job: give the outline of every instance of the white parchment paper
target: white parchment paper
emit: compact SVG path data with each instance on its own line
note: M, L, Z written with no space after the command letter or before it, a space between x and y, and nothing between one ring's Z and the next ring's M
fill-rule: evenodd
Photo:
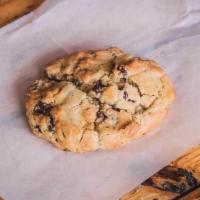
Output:
M0 194L7 200L115 200L182 153L188 148L200 143L200 4L200 0L88 0L54 0L48 1L33 13L5 27L0 30ZM35 79L41 78L46 64L67 53L82 49L97 49L112 46L117 46L130 53L157 60L173 80L177 94L177 99L169 114L160 127L145 137L129 144L123 148L115 151L100 151L83 154L77 154L58 150L48 143L31 134L26 122L24 110L24 99L26 87Z

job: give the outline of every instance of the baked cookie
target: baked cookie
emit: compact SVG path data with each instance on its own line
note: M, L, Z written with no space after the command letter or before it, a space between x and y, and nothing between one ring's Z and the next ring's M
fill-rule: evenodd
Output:
M48 79L35 81L28 89L28 96L26 104L27 115L31 128L35 134L50 141L59 148L77 152L93 151L97 149L112 149L117 148L130 141L141 136L156 126L165 115L169 105L175 98L173 86L170 80L157 63L129 55L117 48L109 48L109 49L94 51L81 51L70 55L58 60L54 63L46 68Z

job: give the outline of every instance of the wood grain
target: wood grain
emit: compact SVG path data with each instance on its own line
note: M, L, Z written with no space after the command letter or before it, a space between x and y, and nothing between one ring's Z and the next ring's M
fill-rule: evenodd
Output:
M194 148L193 148L188 151L182 156L178 158L167 166L163 168L145 181L140 185L119 199L122 200L174 200L178 199L185 200L200 200L200 145Z
M198 186L198 188L186 195L184 195L184 196L179 198L179 200L200 200L200 189Z
M1 27L14 20L30 12L39 6L44 0L0 0L0 27Z

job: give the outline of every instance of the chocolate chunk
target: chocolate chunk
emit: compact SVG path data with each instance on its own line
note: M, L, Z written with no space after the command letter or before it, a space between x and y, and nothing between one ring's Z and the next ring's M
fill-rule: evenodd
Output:
M123 98L126 100L128 97L128 93L125 91L124 90Z
M112 106L112 109L118 112L120 112L120 109L115 107L116 106Z
M120 78L120 82L123 83L127 82L126 81L126 78Z
M39 125L36 125L34 128L38 130L38 132L42 133L42 131Z
M33 90L31 91L37 90L38 86L38 83L36 82L32 84L29 88L29 90Z
M49 115L52 108L52 105L44 103L40 101L39 101L37 105L35 106L34 110L34 114L37 115L43 115L48 116Z
M118 88L119 90L123 90L124 89L124 85L119 85Z
M57 79L56 75L52 75L48 78L51 80L59 82L60 80Z
M52 116L51 116L49 121L48 130L51 131L55 131L55 124Z
M125 77L127 74L127 72L124 65L120 65L117 67L117 71L118 69Z
M103 113L105 112L99 111L97 113L97 118L101 118L103 120L108 117Z
M110 66L110 72L111 74L116 65L115 61L111 61Z
M70 76L69 76L66 74L65 73L62 77L62 80L69 80Z
M90 54L91 55L94 57L96 56L96 51L92 51L91 49Z
M130 102L134 103L137 102L131 99L128 99L129 103Z
M73 81L74 85L79 86L80 86L80 84L79 80L75 79Z
M101 81L97 81L94 86L93 88L95 91L96 92L100 92L101 88L102 90L103 84L102 86Z

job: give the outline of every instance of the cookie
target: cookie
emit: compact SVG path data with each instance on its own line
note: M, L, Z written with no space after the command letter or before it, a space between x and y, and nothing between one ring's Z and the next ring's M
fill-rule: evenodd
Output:
M109 48L109 49L94 51L82 51L69 55L64 58L58 60L46 68L46 72L48 79L35 81L28 89L26 106L29 123L34 134L50 141L58 147L62 149L77 152L93 151L99 149L112 149L117 148L143 135L157 125L165 115L168 107L175 98L174 90L171 82L168 77L156 62L135 57L125 53L117 48Z

